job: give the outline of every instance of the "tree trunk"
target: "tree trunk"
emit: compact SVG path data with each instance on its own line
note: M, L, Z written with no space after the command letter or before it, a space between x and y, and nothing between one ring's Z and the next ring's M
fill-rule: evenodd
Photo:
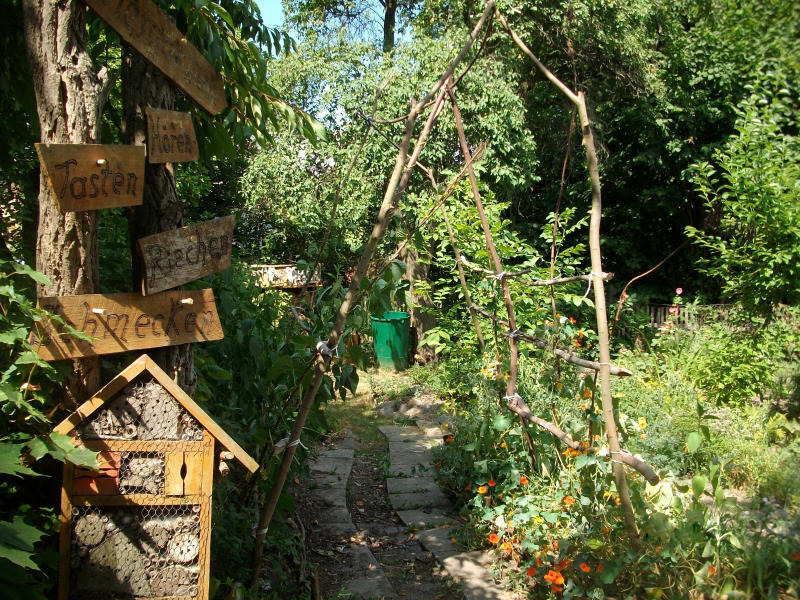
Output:
M385 0L385 8L383 32L383 52L391 52L395 46L395 38L396 16L398 5L398 0Z
M177 195L174 173L171 163L146 165L142 205L133 208L129 213L129 229L134 290L141 291L144 277L144 261L139 251L137 240L143 237L183 226L183 208ZM122 135L126 143L136 145L146 145L147 132L145 108L149 106L155 108L174 109L174 90L170 82L154 67L147 62L137 51L125 43L122 62L123 112ZM151 356L189 395L193 394L196 383L192 344L187 344L149 351Z
M95 72L85 44L86 8L75 0L23 0L25 41L35 93L42 143L99 143L101 128L101 113L109 81L105 68ZM98 292L99 282L97 228L97 212L91 211L60 213L42 173L40 177L39 214L36 247L36 268L50 279L51 285L37 285L37 296L88 294ZM99 362L96 357L76 360L66 390L66 404L77 405L99 388Z
M418 345L428 330L435 326L436 320L431 311L433 304L428 294L418 294L415 287L417 282L428 280L429 264L419 260L419 253L413 244L408 244L399 257L406 265L405 279L409 281L409 288L412 335L411 356L413 361L423 364L427 364L435 359L435 354L431 348Z

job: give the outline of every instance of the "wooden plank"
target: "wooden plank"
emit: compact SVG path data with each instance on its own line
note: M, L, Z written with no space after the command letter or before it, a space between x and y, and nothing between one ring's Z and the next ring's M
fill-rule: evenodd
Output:
M203 495L171 496L167 496L155 494L140 494L118 495L101 496L93 495L79 495L75 494L71 496L72 505L77 506L151 506L166 505L173 506L199 504L207 497Z
M146 107L145 111L147 119L147 149L149 163L182 162L196 161L200 156L195 133L190 113Z
M137 294L96 294L40 298L39 306L57 314L78 330L92 337L92 341L79 340L63 334L63 327L51 322L47 324L41 338L32 337L33 346L38 346L39 356L46 360L57 360L93 356L149 348L223 339L223 333L211 289L167 292L143 297Z
M196 452L184 452L183 458L185 469L185 475L183 479L183 484L184 494L205 494L203 466L204 464L204 454ZM213 450L211 454L213 461Z
M162 440L145 441L141 440L113 440L109 439L97 440L79 440L77 439L73 441L78 445L82 446L94 451L142 452L160 452L191 451L202 451L204 447L204 443L200 441Z
M227 105L222 78L212 65L185 37L162 11L150 0L82 0L93 10L127 42L135 48L152 64L200 106L212 115L216 115Z
M200 551L198 559L199 575L197 600L208 600L210 587L210 540L211 526L212 504L212 495L208 494L201 503L200 518Z
M70 559L71 539L72 513L73 505L71 501L73 476L73 464L65 463L63 467L61 497L61 513L59 519L61 526L59 540L59 567L58 600L68 600L69 592Z
M230 215L194 225L176 229L141 238L138 242L145 264L145 280L143 284L143 292L148 295L175 287L229 267L231 262L231 254L234 220L234 216Z
M73 481L73 495L90 496L96 495L100 496L117 495L121 493L118 485L118 480L108 477L76 477Z
M182 496L184 493L184 481L182 475L182 471L184 464L184 453L181 451L174 451L166 454L165 459L165 484L164 493L168 496Z
M35 146L50 190L61 212L82 211L138 205L142 205L144 182L145 152L144 146L84 144L50 144L36 143Z

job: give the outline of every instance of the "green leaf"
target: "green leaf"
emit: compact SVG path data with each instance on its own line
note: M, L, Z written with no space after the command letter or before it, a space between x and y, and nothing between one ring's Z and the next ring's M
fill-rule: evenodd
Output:
M703 442L703 435L699 432L692 432L688 434L686 441L686 445L690 453L692 453L698 450L702 446Z
M699 499L703 493L705 489L707 482L707 478L703 475L697 475L693 476L692 483L692 489L696 498Z
M0 557L5 558L18 565L29 569L40 570L32 559L34 552L34 544L44 536L46 532L25 523L22 516L17 515L12 522L0 521Z
M498 431L504 431L511 426L511 419L507 416L501 413L499 413L494 416L493 423L493 428Z
M68 436L53 431L49 436L43 436L35 438L29 442L28 447L33 457L38 459L47 454L51 455L55 459L64 462L69 462L75 465L92 469L97 467L96 458L98 453L83 447L76 447Z
M23 466L20 462L20 457L24 449L25 444L13 444L4 442L0 444L0 474L15 475L29 475L38 476L39 474L27 467Z

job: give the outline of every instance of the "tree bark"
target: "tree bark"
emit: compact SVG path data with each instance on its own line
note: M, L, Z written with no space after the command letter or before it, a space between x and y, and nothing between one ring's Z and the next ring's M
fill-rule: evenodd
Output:
M109 82L106 69L95 71L85 43L86 8L75 0L56 2L49 0L23 0L23 8L26 50L34 86L42 143L60 143L83 144L100 142L101 113ZM97 211L59 213L43 173L40 177L39 212L36 246L36 268L50 279L51 285L37 285L37 296L89 294L97 292L99 283L97 224ZM99 388L99 360L95 357L73 361L73 370L66 387L64 400L67 405L77 405Z
M385 0L385 4L383 34L383 52L391 52L395 46L396 15L398 7L398 0Z
M431 311L433 304L428 294L418 294L415 286L418 281L428 281L429 263L420 260L419 252L413 244L408 244L400 254L400 258L406 265L405 279L409 281L409 291L411 311L412 342L411 355L414 360L423 364L427 364L435 359L435 354L431 348L418 345L428 330L435 326L437 320Z
M152 164L148 162L146 166L142 205L133 208L128 215L134 291L141 291L144 277L144 261L137 244L139 238L177 228L183 226L183 208L178 197L172 163ZM174 90L170 82L154 67L147 62L138 51L125 43L123 47L122 71L123 99L123 114L122 133L125 143L136 145L146 145L147 129L145 110L147 106L171 110L174 106ZM196 383L196 376L194 372L193 349L191 343L150 351L151 356L189 395L193 394Z

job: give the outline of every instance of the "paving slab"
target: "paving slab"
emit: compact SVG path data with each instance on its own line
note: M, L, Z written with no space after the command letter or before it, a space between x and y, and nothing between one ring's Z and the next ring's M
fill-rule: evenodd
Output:
M368 548L360 545L354 545L347 549L353 570L363 575L344 584L345 592L354 600L375 600L397 598L380 565Z
M424 464L428 466L432 466L432 456L430 451L428 450L421 452L411 452L407 451L395 452L390 453L390 461L391 465Z
M513 600L515 595L494 583L491 573L488 568L491 564L491 559L484 551L473 551L475 552L461 553L445 558L442 563L449 576L459 582L462 591L466 600Z
M444 510L436 508L429 508L427 509L399 510L395 512L406 526L412 527L424 530L451 524L456 520L447 514Z
M429 464L419 463L414 464L391 464L388 469L388 477L410 477L429 476L433 474L433 468Z
M392 478L386 478L387 490L389 494L399 494L413 492L418 492L436 490L440 489L438 485L431 476L422 476L418 477Z
M436 441L425 438L419 439L409 439L401 441L393 441L389 442L389 449L390 453L399 452L426 452L440 444Z
M329 507L347 508L347 502L345 488L317 488L310 491L311 495L322 505Z
M348 458L352 460L354 457L354 449L352 448L329 447L320 454L326 457L344 458Z
M413 492L394 494L389 494L389 499L395 510L410 509L428 507L449 507L451 504L448 498L440 489L432 490L420 492Z
M311 490L318 489L345 489L346 487L349 474L336 474L318 473L312 475L309 480L309 487Z
M391 425L382 425L377 428L386 436L388 442L392 442L408 440L418 440L425 439L431 436L426 436L424 432L415 427L407 427Z
M452 529L448 527L442 527L416 532L415 536L428 551L432 552L439 562L443 562L447 558L461 553L452 540Z
M309 464L311 473L322 473L339 474L343 475L345 479L349 477L350 470L351 470L353 461L352 457L348 458L340 457L331 457L323 454L315 461Z

